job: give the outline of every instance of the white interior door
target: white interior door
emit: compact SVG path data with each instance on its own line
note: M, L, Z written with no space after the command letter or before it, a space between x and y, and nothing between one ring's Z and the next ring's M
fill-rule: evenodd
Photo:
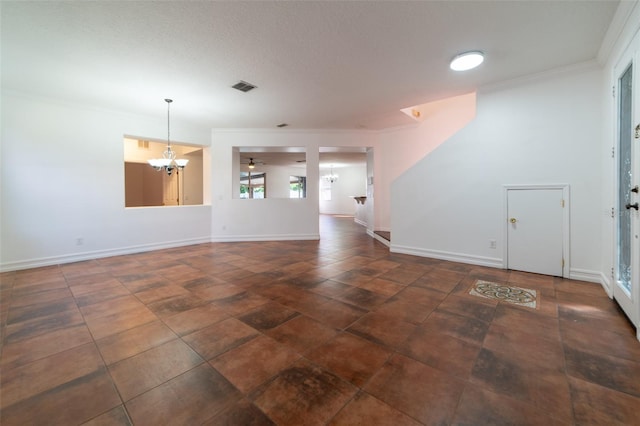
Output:
M179 182L178 173L174 171L170 176L163 172L163 204L167 206L179 205Z
M507 268L517 270L555 276L564 276L564 214L563 210L565 205L563 188L507 189Z
M625 53L615 70L617 85L615 86L617 147L616 152L617 191L615 231L616 237L615 276L613 288L613 295L633 324L638 327L640 319L640 305L638 301L640 290L639 265L640 245L638 237L639 231L639 220L638 205L640 198L638 192L640 163L639 142L636 132L636 126L640 121L637 109L639 104L638 77L638 48L640 36L636 36L630 47Z

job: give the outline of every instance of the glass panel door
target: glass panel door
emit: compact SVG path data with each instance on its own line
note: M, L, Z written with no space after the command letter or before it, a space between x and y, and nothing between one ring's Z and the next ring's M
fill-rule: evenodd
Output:
M640 123L640 92L638 88L638 59L640 55L640 36L637 35L615 68L617 83L615 92L617 149L616 150L616 169L617 173L616 206L617 211L615 228L616 234L615 279L613 285L613 297L637 329L637 335L640 340L640 259L640 214L639 210L640 196L638 186L640 182L640 139L635 137L635 124Z
M618 109L619 113L618 134L619 143L618 154L618 209L619 215L617 229L618 252L617 267L618 284L629 293L631 292L632 266L631 260L632 244L632 210L629 206L638 200L632 200L633 178L632 153L632 137L631 133L632 125L632 76L633 68L631 64L619 79L619 102Z

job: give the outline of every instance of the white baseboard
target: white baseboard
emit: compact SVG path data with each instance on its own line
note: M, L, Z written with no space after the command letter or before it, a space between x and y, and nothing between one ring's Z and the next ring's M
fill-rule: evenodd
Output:
M320 234L266 234L264 235L249 235L217 236L212 236L210 240L212 242L248 242L271 241L279 241L302 240L320 240Z
M390 251L395 253L399 253L450 261L476 265L503 269L503 260L500 258L494 258L465 254L448 252L403 246L391 244Z
M367 229L367 234L383 244L388 247L390 247L390 241L387 240L383 238L374 232L374 231Z
M49 266L103 258L144 252L172 248L200 244L211 242L209 237L197 238L159 243L146 244L114 249L99 250L79 253L18 261L8 262L0 264L0 272L14 271Z
M354 217L354 222L365 227L367 227L368 226L366 222L362 220L358 219Z
M594 271L571 268L569 272L569 277L570 279L597 283L601 284L603 288L609 297L613 297L613 294L610 280L609 280L605 274L599 271Z

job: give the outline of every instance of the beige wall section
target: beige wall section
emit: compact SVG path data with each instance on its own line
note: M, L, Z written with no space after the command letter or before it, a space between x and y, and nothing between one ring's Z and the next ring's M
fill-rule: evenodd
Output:
M125 165L125 207L159 206L163 204L163 186L162 175L146 164L140 163L133 163L127 162Z
M202 149L185 154L184 158L189 159L189 163L181 173L183 180L183 186L184 194L183 199L184 205L198 205L203 204L203 150Z
M467 94L445 99L418 106L421 112L420 123L414 126L385 130L379 134L378 146L379 152L375 152L376 162L375 190L376 202L375 230L391 231L391 185L396 179L474 119L476 115L476 92Z

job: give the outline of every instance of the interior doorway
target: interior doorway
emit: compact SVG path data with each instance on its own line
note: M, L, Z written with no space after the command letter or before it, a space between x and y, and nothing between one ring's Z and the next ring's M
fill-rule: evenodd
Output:
M319 147L319 191L318 210L321 215L337 215L353 217L354 221L369 230L373 228L373 153L372 148L360 147Z

